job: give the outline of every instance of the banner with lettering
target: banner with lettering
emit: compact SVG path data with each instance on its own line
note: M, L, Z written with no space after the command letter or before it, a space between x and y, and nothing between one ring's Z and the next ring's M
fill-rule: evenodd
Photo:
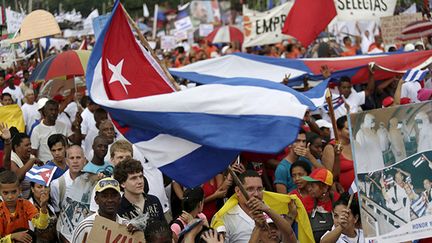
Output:
M8 33L13 34L17 31L19 30L20 26L26 15L22 13L16 12L10 9L11 8L7 8L5 9L6 19L7 31Z
M378 20L380 17L393 16L396 5L397 0L334 0L337 11L337 20L357 20L374 19Z
M243 47L246 47L269 44L278 43L289 38L289 36L282 34L282 29L285 22L285 19L293 5L293 2L288 2L283 4L268 11L260 12L248 9L244 4L243 7L243 16L244 40Z
M357 185L359 189L359 198L361 206L361 220L366 242L403 242L430 237L432 236L432 142L432 124L431 120L432 108L432 102L415 104L372 110L351 115L352 145L357 177Z
M86 242L91 242L110 243L114 242L141 243L145 243L144 233L142 231L138 231L132 234L127 231L127 227L125 225L121 225L116 222L110 220L106 218L100 216L96 216L93 226Z
M381 18L381 28L383 41L385 45L401 43L403 43L399 40L397 40L397 37L401 36L402 30L409 24L416 21L421 20L422 20L422 14L420 13L416 13L412 14L407 14L385 17Z

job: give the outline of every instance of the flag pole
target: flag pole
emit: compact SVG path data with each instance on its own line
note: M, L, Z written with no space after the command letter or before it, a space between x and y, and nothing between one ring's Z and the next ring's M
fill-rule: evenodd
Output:
M229 166L228 171L232 177L234 182L235 183L237 187L239 187L240 190L243 195L247 201L250 199L248 194L244 187L243 186L240 180L233 170L232 170L231 166Z
M180 87L169 72L165 65L162 64L145 38L139 29L135 22L130 16L124 7L121 5L126 16L129 22L133 28L137 33L140 41L143 46L148 50L154 59L155 59L162 69L164 73L174 87L176 91L180 91Z
M340 143L339 142L339 135L337 129L337 125L335 116L334 111L333 103L332 100L332 96L330 91L327 87L326 96L325 98L328 105L328 113L331 119L336 144Z

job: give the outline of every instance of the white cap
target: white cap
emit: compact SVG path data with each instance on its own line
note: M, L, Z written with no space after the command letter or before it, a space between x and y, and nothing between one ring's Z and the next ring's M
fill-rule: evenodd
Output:
M42 109L45 105L48 100L48 98L43 97L45 98L40 98L37 103L38 110Z
M415 50L415 46L411 43L409 43L405 45L404 50L405 51L411 51Z
M321 128L323 127L331 129L332 128L332 124L329 122L323 119L319 119L321 120L317 120L316 123L320 129Z

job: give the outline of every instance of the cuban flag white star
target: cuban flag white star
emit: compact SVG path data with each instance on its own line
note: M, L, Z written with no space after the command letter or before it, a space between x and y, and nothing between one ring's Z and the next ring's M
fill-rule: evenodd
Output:
M123 58L117 65L115 65L111 64L107 58L108 68L112 71L112 75L110 79L109 84L110 84L117 81L120 82L120 83L127 94L128 94L128 89L127 91L126 85L131 85L131 84L122 74L122 68L124 60Z

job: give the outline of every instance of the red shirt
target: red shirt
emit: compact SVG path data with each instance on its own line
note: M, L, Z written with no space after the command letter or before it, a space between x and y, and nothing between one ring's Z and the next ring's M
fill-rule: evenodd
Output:
M328 212L332 212L333 207L333 203L339 199L340 197L339 193L335 192L333 192L333 198L334 199L323 202L324 201L318 201L317 206L317 207L321 207ZM308 195L304 197L302 201L308 214L310 214L314 208L314 199L310 196Z

